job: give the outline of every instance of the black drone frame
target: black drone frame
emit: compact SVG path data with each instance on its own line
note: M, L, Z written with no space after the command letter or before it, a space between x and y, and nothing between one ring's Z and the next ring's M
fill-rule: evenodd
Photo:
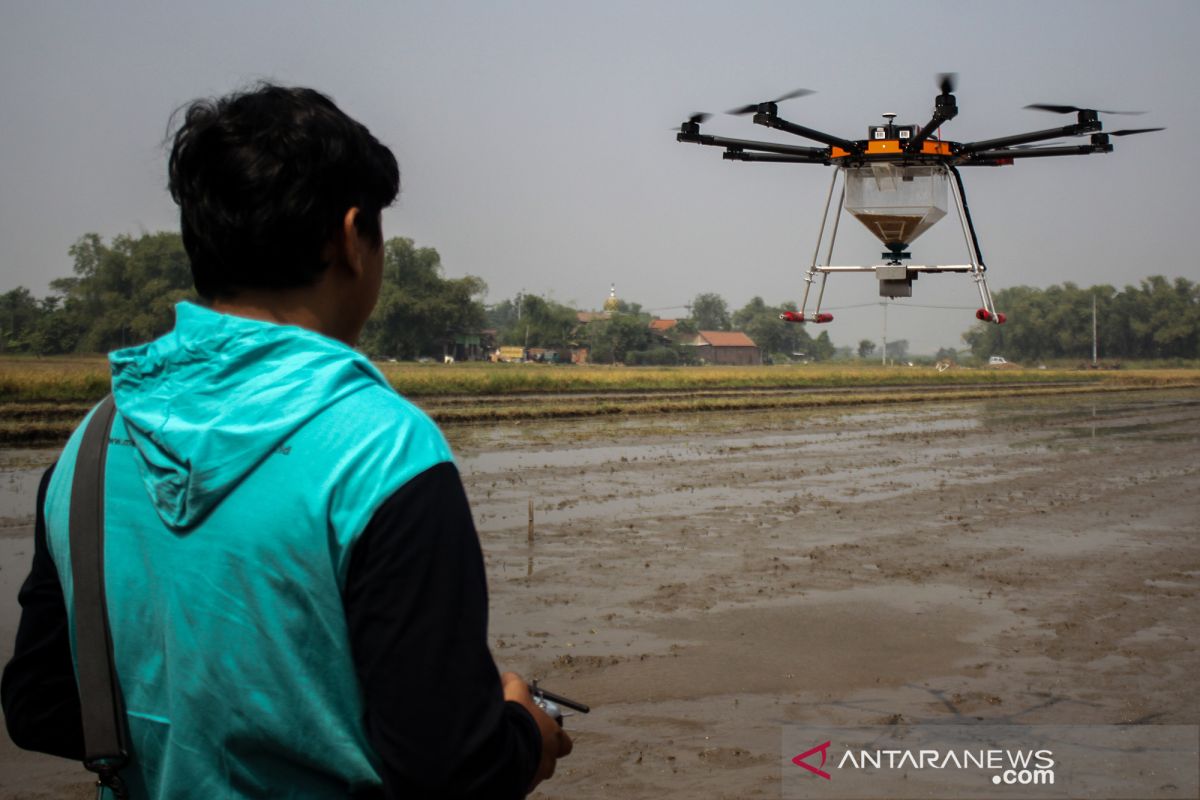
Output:
M711 115L695 113L679 129L676 141L724 148L723 159L748 162L838 165L830 185L812 263L805 276L806 286L799 312L786 312L781 318L794 322L830 322L833 315L820 312L826 282L830 272L875 272L882 297L911 297L911 282L922 272L970 272L978 287L982 305L976 315L981 321L1003 323L1006 316L996 311L985 277L985 269L958 166L1008 166L1018 159L1106 153L1114 149L1108 137L1158 131L1162 127L1103 132L1099 113L1134 114L1142 112L1101 111L1070 106L1037 104L1026 107L1056 113L1076 113L1075 124L968 143L939 140L926 144L938 127L958 115L953 89L953 74L943 74L930 122L916 130L894 126L889 116L885 138L903 142L903 146L887 152L875 149L870 140L849 140L783 119L778 113L778 102L811 93L800 89L775 100L745 106L728 112L737 115L753 113L754 123L826 145L818 148L701 134L700 125ZM834 266L829 263L845 198L844 182L823 265L818 263L838 176L844 169L879 163L938 166L952 179L948 181L962 227L971 263L956 265L904 265L900 260L909 258L905 244L888 244L887 264L872 266ZM1091 134L1087 143L1077 145L1031 146L1042 141ZM806 315L809 291L817 273L823 276L813 315Z

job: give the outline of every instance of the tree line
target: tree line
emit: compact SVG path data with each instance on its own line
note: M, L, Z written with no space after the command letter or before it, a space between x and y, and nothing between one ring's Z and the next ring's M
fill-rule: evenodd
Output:
M446 278L437 249L417 246L411 239L399 237L385 241L384 272L379 301L363 332L359 347L371 356L401 359L443 355L459 337L494 329L496 344L548 348L587 347L590 360L601 363L687 363L690 351L683 343L700 330L743 330L758 344L764 353L820 359L835 354L827 332L814 339L800 326L782 324L777 317L784 310L796 310L794 305L769 306L759 297L733 313L717 294L699 294L691 303L692 315L678 322L671 336L656 335L648 326L653 317L638 304L620 301L612 312L582 323L577 310L538 295L525 294L485 307L486 283L477 277ZM70 249L73 275L52 280L48 297L38 298L23 286L0 295L0 352L42 355L106 352L150 340L172 329L175 304L183 300L197 302L186 253L178 233L158 232L138 236L120 235L107 242L94 232L82 236Z
M1008 316L1004 325L978 323L963 336L975 357L981 359L1000 354L1010 360L1031 362L1049 359L1092 359L1094 305L1099 358L1108 361L1122 359L1195 359L1200 357L1200 284L1179 277L1171 281L1161 276L1152 276L1119 290L1109 284L1083 288L1069 282L1044 289L1020 286L994 292L995 306Z
M159 232L139 236L119 235L106 244L98 234L88 233L68 250L73 261L73 275L51 281L49 296L39 299L23 286L0 295L0 352L48 355L81 352L105 352L154 339L174 327L174 305L183 299L197 302L188 261L179 233ZM417 247L409 238L394 238L385 242L384 273L379 301L359 343L365 352L403 358L438 353L458 332L478 332L486 320L482 299L487 287L479 277L445 278L437 250Z
M496 344L549 349L588 347L590 360L600 363L663 364L688 363L692 350L685 345L701 330L744 331L767 358L817 361L835 358L871 358L877 351L873 341L862 339L856 350L835 347L825 329L814 338L804 326L780 322L781 312L798 310L793 303L770 305L759 296L733 311L718 293L698 293L668 335L650 329L653 316L636 303L619 300L610 312L583 322L575 308L529 293L485 307L486 283L477 277L446 278L437 249L417 246L411 239L399 237L385 241L384 274L379 302L363 333L359 347L372 356L402 359L443 355L458 337L494 330ZM74 274L51 281L49 295L39 299L22 286L0 295L0 352L45 355L79 352L104 352L153 339L172 328L176 302L196 299L186 254L178 233L158 232L137 236L119 235L107 243L96 233L85 234L70 249ZM1068 283L1047 288L1017 287L995 291L996 306L1008 315L1004 326L977 323L962 336L976 359L999 355L1018 361L1091 358L1093 305L1095 301L1100 356L1104 359L1194 359L1200 356L1200 283L1154 276L1121 290L1105 285L1084 288ZM907 341L888 342L888 359L903 360L907 354ZM942 349L937 357L957 357L955 349Z

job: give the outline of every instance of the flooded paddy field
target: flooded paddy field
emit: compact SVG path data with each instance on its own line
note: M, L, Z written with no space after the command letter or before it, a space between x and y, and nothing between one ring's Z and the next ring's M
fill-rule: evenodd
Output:
M540 795L549 798L779 797L781 724L843 725L943 721L1050 723L1200 723L1200 697L1193 684L1200 657L1200 392L1189 390L801 412L755 412L451 429L483 541L491 583L493 647L500 665L537 677L553 690L594 704L592 714L567 718L578 748ZM534 543L529 544L528 500L534 503Z
M539 678L553 691L593 704L592 714L567 718L577 749L538 796L548 798L722 798L779 797L781 725L793 722L828 726L943 721L1200 724L1200 646L1200 389L897 405L535 421L448 427L473 506L490 578L492 648L501 667ZM55 450L0 451L0 654L7 657L16 623L16 590L29 563L33 490ZM56 797L84 782L75 764L23 753L0 743L0 797Z

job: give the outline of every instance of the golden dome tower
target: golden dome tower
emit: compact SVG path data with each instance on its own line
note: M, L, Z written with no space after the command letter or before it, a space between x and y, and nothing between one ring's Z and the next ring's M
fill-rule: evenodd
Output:
M615 293L615 284L610 284L610 294L604 303L603 307L605 311L610 313L618 311L620 303Z

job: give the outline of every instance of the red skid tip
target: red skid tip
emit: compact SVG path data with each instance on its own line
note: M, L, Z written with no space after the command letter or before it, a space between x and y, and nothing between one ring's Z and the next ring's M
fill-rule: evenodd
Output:
M1002 313L998 312L994 315L984 308L979 308L976 313L976 316L978 320L986 322L993 322L997 324L1002 324L1006 322L1006 315Z
M984 308L979 308L976 313L976 318L981 321L988 322L992 320L992 314L988 310Z
M810 321L816 323L825 323L832 322L834 318L831 313L819 313L809 320L803 312L784 311L779 315L779 319L786 322L799 323L805 323Z

